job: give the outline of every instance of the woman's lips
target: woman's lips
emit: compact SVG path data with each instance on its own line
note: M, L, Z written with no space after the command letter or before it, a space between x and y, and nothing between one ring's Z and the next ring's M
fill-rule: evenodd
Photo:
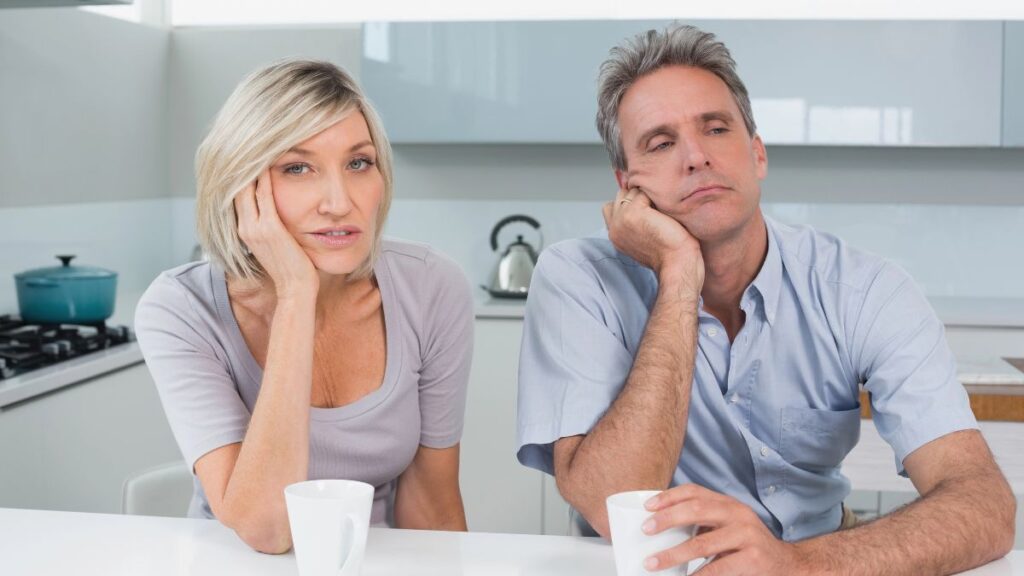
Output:
M323 245L334 248L341 248L350 246L358 242L363 233L354 231L342 234L334 233L325 233L317 232L310 235Z

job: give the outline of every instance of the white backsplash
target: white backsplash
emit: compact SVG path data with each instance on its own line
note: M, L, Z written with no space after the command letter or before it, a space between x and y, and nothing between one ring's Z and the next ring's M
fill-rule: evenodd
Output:
M929 296L974 299L1024 299L1024 266L1020 266L1024 235L1024 206L765 203L765 212L783 222L806 223L839 236L856 246L885 256L906 267ZM119 293L129 298L140 294L159 271L189 260L194 244L194 201L187 198L0 209L0 314L17 311L13 273L56 263L55 253L78 254L76 263L103 267L119 272ZM422 200L394 200L386 231L389 235L430 244L459 262L474 286L486 283L497 256L488 245L491 229L498 220L510 214L527 214L540 221L546 244L591 234L603 228L599 202L580 201ZM512 224L502 232L499 242L502 249L519 234L535 245L537 234L526 224Z

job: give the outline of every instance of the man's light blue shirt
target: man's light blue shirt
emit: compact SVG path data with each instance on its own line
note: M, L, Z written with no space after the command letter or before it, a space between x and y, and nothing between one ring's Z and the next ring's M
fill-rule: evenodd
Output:
M760 271L740 299L746 322L731 344L722 323L700 309L699 337L685 441L672 484L695 483L735 498L752 508L776 535L790 542L837 530L841 519L841 504L851 488L840 472L840 463L860 438L859 385L869 392L874 424L894 450L898 472L905 475L902 460L923 444L957 430L978 428L939 320L907 272L884 259L851 248L835 237L806 227L787 226L767 219L768 253ZM522 464L553 474L552 444L560 438L588 433L610 407L627 380L658 290L654 272L617 251L605 235L562 242L544 250L534 274L527 303L519 371L518 422L518 458Z

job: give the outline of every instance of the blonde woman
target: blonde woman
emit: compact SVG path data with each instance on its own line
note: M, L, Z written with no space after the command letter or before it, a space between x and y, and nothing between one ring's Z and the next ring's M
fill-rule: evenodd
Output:
M197 153L197 234L211 262L189 264L161 273L145 294L136 312L137 336L178 444L196 479L190 517L215 517L259 552L282 553L291 547L283 487L305 479L338 478L361 480L376 486L372 522L400 528L467 529L458 481L459 447L472 343L472 306L468 283L454 262L425 246L380 238L392 194L391 149L376 114L350 75L328 62L288 60L255 72L241 83L227 101Z

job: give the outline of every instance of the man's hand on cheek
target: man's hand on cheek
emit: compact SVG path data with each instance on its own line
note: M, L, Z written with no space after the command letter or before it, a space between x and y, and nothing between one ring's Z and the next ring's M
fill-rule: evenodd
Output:
M704 271L699 242L678 222L657 210L647 195L638 187L628 190L620 189L612 202L606 203L603 207L604 218L609 232L609 237L616 249L655 271L661 281L668 279L681 280L694 297L698 296L704 280Z

